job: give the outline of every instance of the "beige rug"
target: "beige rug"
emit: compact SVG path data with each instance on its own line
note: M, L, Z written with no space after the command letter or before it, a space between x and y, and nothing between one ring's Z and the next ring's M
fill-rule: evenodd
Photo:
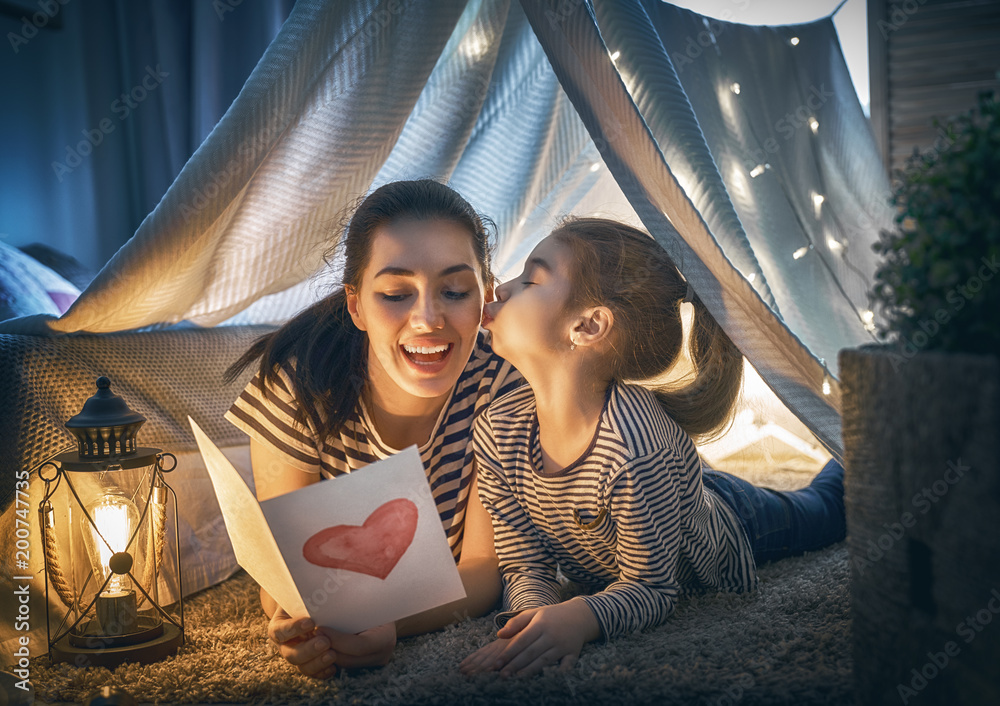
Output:
M533 678L505 679L490 674L467 679L456 670L461 659L491 638L492 624L488 617L461 623L439 632L402 641L391 664L382 669L353 671L324 683L301 677L279 658L268 654L256 585L244 572L188 600L188 641L178 656L150 666L123 666L113 670L51 665L42 657L31 662L37 698L44 702L79 702L102 685L124 686L142 703L210 704L215 703L292 704L621 704L853 704L852 689L847 553L845 544L761 567L761 590L750 596L718 594L683 601L667 625L605 644L588 644L572 673L547 673Z

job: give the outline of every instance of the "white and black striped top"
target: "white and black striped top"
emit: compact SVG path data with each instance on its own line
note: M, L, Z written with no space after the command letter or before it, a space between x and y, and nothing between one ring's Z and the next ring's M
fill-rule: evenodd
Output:
M461 552L465 512L474 471L474 458L471 434L473 421L497 397L523 384L523 378L508 362L494 354L480 331L470 359L461 375L428 440L419 450L434 499L454 557L457 562ZM311 422L304 428L294 423L297 404L293 381L286 369L280 369L278 385L263 385L258 374L246 387L225 415L226 419L255 439L277 449L289 464L306 472L319 473L327 479L357 470L400 451L383 444L361 400L339 433L325 439L319 439Z
M577 461L555 474L544 475L533 392L527 385L497 400L475 424L480 497L493 519L496 547L504 583L504 609L511 612L560 602L556 567L571 581L600 592L584 597L595 613L606 639L662 623L672 613L678 596L714 590L741 592L757 587L757 573L749 543L736 515L722 499L703 486L699 455L690 437L667 415L650 391L635 385L612 384L591 446Z

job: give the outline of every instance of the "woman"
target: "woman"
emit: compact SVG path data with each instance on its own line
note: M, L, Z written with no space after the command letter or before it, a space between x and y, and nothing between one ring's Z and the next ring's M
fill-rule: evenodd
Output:
M302 620L293 620L262 590L261 603L270 620L268 633L283 657L306 675L327 679L340 667L372 666L387 663L398 637L433 630L462 617L483 615L496 604L500 588L490 520L477 497L471 436L472 420L496 397L519 386L521 379L509 364L493 354L480 331L483 303L492 293L489 232L473 208L453 190L432 180L393 182L373 191L354 212L342 242L345 258L342 287L255 344L229 371L231 379L259 358L259 370L227 414L227 419L249 434L256 495L262 500L359 469L415 443L419 449L435 501L468 598L352 636Z

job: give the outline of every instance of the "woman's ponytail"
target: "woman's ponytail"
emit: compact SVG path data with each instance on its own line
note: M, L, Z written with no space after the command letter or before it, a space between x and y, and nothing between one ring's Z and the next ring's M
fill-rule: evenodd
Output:
M318 431L318 438L325 438L342 427L353 411L364 388L367 366L367 335L355 326L349 314L344 289L339 290L302 311L278 330L260 338L226 371L225 380L230 383L256 360L260 359L258 374L265 384L281 385L278 371L283 367L291 377L299 403L296 408L296 423L305 428L309 426Z

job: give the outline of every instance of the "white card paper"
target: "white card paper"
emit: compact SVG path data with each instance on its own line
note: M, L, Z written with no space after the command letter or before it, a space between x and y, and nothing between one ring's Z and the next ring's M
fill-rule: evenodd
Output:
M466 596L415 446L355 472L258 503L238 472L193 420L189 419L214 487L239 564L293 617L311 617L317 624L354 633L460 599Z

